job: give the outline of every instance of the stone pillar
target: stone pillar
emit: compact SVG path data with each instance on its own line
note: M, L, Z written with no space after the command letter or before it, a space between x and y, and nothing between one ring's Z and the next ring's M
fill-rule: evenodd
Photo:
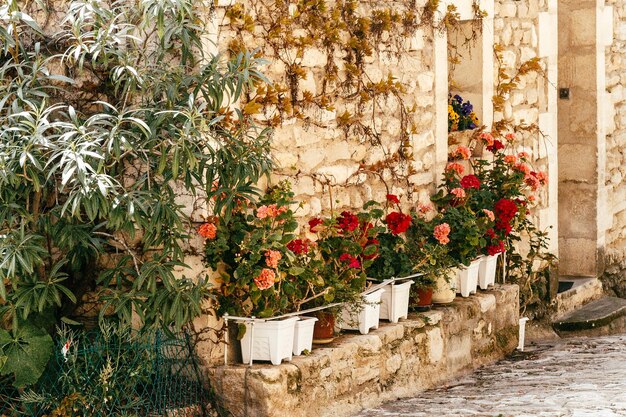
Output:
M605 79L605 47L606 15L603 0L558 0L559 66L558 72L560 92L558 114L559 202L559 251L561 276L599 276L602 272L605 241L605 222L608 214L604 189L606 162L604 121Z

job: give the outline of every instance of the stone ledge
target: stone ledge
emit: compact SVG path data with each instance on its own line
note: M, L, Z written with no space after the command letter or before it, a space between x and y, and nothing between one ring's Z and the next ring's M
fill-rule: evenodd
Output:
M209 368L209 376L216 393L223 401L223 406L234 416L276 417L335 416L348 416L366 407L373 407L383 402L414 395L504 356L517 346L519 315L518 289L517 285L501 285L492 290L482 292L465 299L459 298L452 304L436 308L429 312L410 315L408 319L396 324L381 324L380 328L365 335L349 333L338 338L332 344L315 348L311 354L294 358L291 362L279 366L263 365L232 365Z

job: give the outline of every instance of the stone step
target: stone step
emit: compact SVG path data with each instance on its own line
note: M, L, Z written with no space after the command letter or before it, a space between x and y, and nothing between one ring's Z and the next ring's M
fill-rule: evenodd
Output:
M554 322L574 311L578 310L582 306L603 296L603 289L601 281L594 277L559 277L559 283L571 283L571 288L562 292L558 293L554 301L555 309L551 320Z
M626 299L614 297L604 297L597 300L593 301L553 322L553 326L558 333L562 336L566 336L574 332L578 335L582 334L589 335L603 335L620 332L626 330Z

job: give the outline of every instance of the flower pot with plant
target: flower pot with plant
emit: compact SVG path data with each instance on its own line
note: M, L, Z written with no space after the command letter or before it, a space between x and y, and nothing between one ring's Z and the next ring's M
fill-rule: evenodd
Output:
M486 245L485 232L494 221L487 212L478 208L484 204L483 200L489 201L491 195L479 178L473 174L464 174L464 168L454 160L448 164L444 174L444 181L437 194L432 198L439 208L442 219L449 227L449 237L448 249L459 267L457 275L457 292L466 297L476 292L478 281L478 272L480 248ZM467 158L466 154L457 158Z
M371 292L361 296L362 298L360 302L345 305L342 309L340 319L338 323L340 328L344 330L357 330L362 334L368 334L370 329L379 329L380 309L382 295L386 292L384 288L380 288Z
M367 202L362 211L356 214L349 211L342 211L339 216L332 215L326 218L314 218L309 221L309 230L317 237L309 246L309 251L297 253L295 261L309 276L308 280L309 286L308 292L302 298L304 307L310 308L339 303L347 303L347 308L352 311L364 305L363 309L369 310L368 305L374 304L366 297L360 296L366 288L366 271L378 254L378 245L377 234L381 231L381 227L374 224L384 213L376 202ZM336 317L337 323L341 328L343 313ZM319 328L323 324L321 320L317 322ZM318 329L317 334L323 329Z
M400 278L410 276L413 271L413 263L407 252L406 232L411 225L411 215L403 213L400 204L400 200L398 196L391 194L386 195L387 213L383 221L383 231L377 235L379 247L377 255L367 270L368 277L379 282L392 278ZM382 296L380 310L380 318L396 323L401 318L407 318L408 313L410 290L414 280L410 279L400 282L395 282L383 287L385 291Z
M459 94L453 96L449 94L448 109L448 143L452 151L452 147L465 148L472 154L476 156L480 156L482 152L481 142L476 139L479 133L480 122L473 109L473 105L467 100L465 102Z
M442 214L437 212L433 204L420 204L412 217L412 226L407 233L407 243L413 266L414 271L422 274L417 280L416 288L425 290L432 289L432 303L445 304L453 301L456 295L454 288L457 279L450 279L448 272L457 263L450 254L448 245L450 241L450 226L444 220ZM424 293L421 298L423 303L425 298Z
M272 317L298 310L302 295L308 284L292 262L294 255L289 248L297 223L290 207L293 195L287 182L283 182L268 191L258 202L241 201L237 209L232 213L228 222L223 218L212 219L201 227L200 231L205 240L205 259L209 267L220 272L219 285L214 288L213 293L218 304L217 314L239 317L253 317L269 320L253 322L246 320L240 323L238 338L240 339L245 362L252 360L270 360L274 363L291 356L296 319L271 320Z
M435 280L431 274L428 274L415 278L415 285L411 295L411 303L416 310L423 311L430 309L433 303L433 296L435 285Z

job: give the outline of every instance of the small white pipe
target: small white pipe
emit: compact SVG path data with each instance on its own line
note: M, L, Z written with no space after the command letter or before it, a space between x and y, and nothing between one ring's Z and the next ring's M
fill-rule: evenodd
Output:
M254 330L255 318L253 315L251 323L250 324L250 341L249 345L250 351L250 360L249 365L252 366L253 364L254 350L253 352L254 342Z
M528 317L524 317L519 319L519 340L517 349L522 352L524 351L525 339L525 331L526 323L529 319Z
M503 276L502 279L502 283L505 284L506 282L506 251L504 251L503 253L502 251L503 259L503 263L502 272Z
M224 365L228 367L228 346L229 342L228 333L228 313L227 313L223 316L225 328L224 338L225 340L224 351Z

